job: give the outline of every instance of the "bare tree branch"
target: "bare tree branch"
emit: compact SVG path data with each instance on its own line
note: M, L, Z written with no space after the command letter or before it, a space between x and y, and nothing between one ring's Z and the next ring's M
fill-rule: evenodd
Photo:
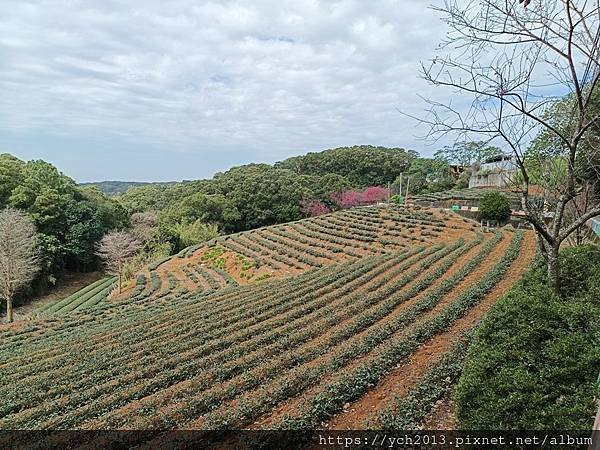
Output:
M130 233L126 231L113 231L104 236L99 244L98 249L96 254L101 258L105 265L107 272L119 276L119 294L121 291L123 270L125 263L135 255L141 248L141 243Z
M465 106L456 106L454 102L442 103L428 100L427 116L419 120L429 128L426 138L435 140L452 133L462 140L471 135L483 135L486 141L500 140L513 156L519 172L512 187L522 195L521 203L528 220L538 235L540 246L547 258L549 279L557 292L560 284L558 253L561 243L593 217L600 206L600 176L582 177L581 166L587 166L587 171L600 175L600 93L596 92L600 78L600 3L583 0L524 0L518 3L512 0L446 0L443 6L433 8L442 14L450 30L440 49L449 52L446 56L437 57L428 65L422 64L422 75L430 84L450 89L462 98L471 97L471 102ZM592 183L591 189L584 188L584 183ZM559 112L555 105L562 105L563 109Z

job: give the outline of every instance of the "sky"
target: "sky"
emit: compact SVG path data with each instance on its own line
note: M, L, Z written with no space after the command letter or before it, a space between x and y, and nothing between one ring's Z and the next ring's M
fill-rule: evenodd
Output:
M207 178L234 165L256 162L274 162L290 156L342 146L366 144L410 148L429 156L436 149L419 138L423 133L415 121L399 113L419 114L427 107L419 96L431 97L440 94L419 77L420 62L432 59L446 30L438 15L422 0L298 0L208 1L186 0L36 0L1 0L0 7L0 150L25 159L45 159L78 181L122 180L157 181Z

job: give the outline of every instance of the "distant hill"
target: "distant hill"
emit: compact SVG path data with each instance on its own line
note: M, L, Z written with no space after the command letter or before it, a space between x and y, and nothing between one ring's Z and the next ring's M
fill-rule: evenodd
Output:
M107 195L112 196L117 195L123 193L132 187L144 186L149 185L172 185L177 183L175 182L140 182L118 181L100 181L102 182L81 183L78 185L83 186L94 186L99 188L103 192Z

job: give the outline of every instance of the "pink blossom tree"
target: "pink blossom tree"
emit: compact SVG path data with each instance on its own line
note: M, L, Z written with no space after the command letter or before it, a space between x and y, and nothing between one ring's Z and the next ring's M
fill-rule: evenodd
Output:
M389 195L389 190L385 188L374 186L368 187L363 191L355 191L351 190L332 194L330 196L331 200L341 209L345 209L362 205L373 204L387 199Z
M390 193L389 189L381 187L373 186L367 188L362 192L363 200L363 204L371 204L380 202L384 201L388 199Z
M313 217L325 214L331 212L330 208L319 200L305 200L301 202L300 208L302 212L309 217Z
M331 194L330 198L340 209L345 209L361 205L363 200L361 192L351 191L345 191L343 192L335 193Z

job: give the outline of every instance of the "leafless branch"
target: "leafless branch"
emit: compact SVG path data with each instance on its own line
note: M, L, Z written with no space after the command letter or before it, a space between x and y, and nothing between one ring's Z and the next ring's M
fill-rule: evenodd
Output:
M537 233L548 261L549 275L556 290L559 285L558 251L562 242L598 213L600 206L600 176L582 179L580 167L583 161L594 174L600 174L600 93L596 92L600 77L600 3L581 0L530 0L525 8L515 0L445 0L444 6L433 8L442 15L449 28L448 36L439 48L447 54L421 66L422 76L432 85L442 87L457 94L459 102L468 97L471 103L427 101L426 117L420 118L420 122L428 127L427 137L434 140L452 134L462 140L468 135L479 135L490 141L499 140L513 156L519 171L514 187L522 196L522 205L529 221ZM531 148L534 139L547 147L544 158L531 158L539 148ZM557 117L556 105L569 99L572 110L565 110ZM581 201L584 182L594 184L586 193L586 202Z

